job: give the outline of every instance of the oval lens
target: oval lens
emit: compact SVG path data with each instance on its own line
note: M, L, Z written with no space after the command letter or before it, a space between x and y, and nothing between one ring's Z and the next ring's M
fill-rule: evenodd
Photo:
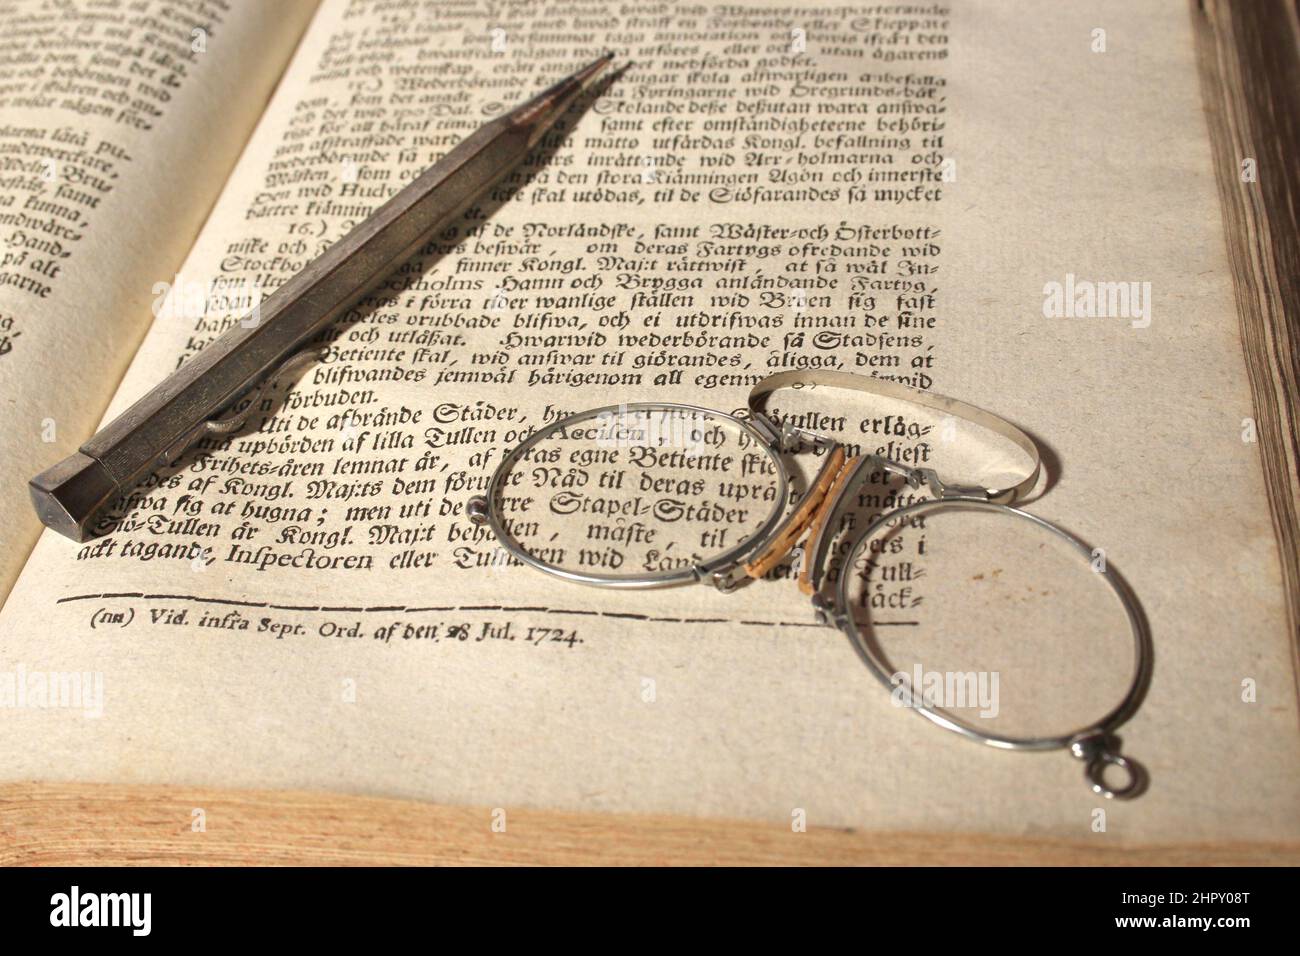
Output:
M841 592L855 625L857 641L875 657L890 682L893 703L904 708L922 705L957 720L983 738L1060 738L1098 722L1125 699L1135 674L1135 637L1104 550L1092 551L1025 513L984 504L931 502L896 513L852 546Z
M742 557L771 530L784 508L785 479L777 458L745 423L722 413L682 405L634 404L595 409L566 418L538 432L508 455L489 490L494 528L511 555L546 571L578 582L619 586L656 586L696 579L696 571Z

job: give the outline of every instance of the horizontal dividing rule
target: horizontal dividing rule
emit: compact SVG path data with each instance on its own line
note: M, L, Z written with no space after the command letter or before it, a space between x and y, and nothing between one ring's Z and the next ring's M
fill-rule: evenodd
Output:
M787 627L824 629L825 625L814 622L768 621L710 617L704 618L647 615L638 613L559 608L543 606L472 605L418 606L394 605L362 606L293 605L179 594L149 594L142 592L107 592L67 596L57 599L58 604L100 599L128 599L182 601L288 611L346 613L400 612L411 613L434 612L477 612L481 611L534 612L631 620L654 623L713 624L736 624L746 626ZM876 621L872 626L917 626L918 621Z

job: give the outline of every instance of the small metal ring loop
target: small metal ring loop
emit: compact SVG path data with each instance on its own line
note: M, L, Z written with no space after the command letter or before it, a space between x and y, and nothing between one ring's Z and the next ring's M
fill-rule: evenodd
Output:
M1137 795L1144 781L1144 776L1139 765L1118 753L1102 750L1093 756L1085 766L1085 775L1094 792L1108 799L1127 799ZM1105 777L1106 769L1112 766L1122 769L1127 774L1127 783L1122 787L1114 788L1107 784Z
M1084 775L1092 790L1107 799L1128 799L1136 796L1145 790L1147 778L1144 768L1137 762L1121 754L1118 739L1102 730L1091 730L1078 735L1070 744L1071 754L1085 763ZM1105 779L1107 769L1112 766L1120 768L1126 774L1127 784L1117 788L1110 786Z

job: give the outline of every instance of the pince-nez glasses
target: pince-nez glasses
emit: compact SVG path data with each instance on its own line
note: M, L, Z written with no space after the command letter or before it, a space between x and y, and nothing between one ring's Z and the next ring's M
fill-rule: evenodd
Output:
M903 691L914 710L939 726L992 747L1013 750L1067 749L1085 763L1085 776L1093 791L1105 797L1130 798L1144 790L1146 776L1139 764L1120 754L1115 731L1136 712L1150 679L1152 655L1146 624L1133 594L1113 566L1097 573L1123 608L1135 647L1132 676L1121 702L1097 720L1066 734L1015 737L995 733L945 709L891 667L868 622L854 613L851 569L871 564L871 544L897 524L953 509L1001 516L1049 533L1095 573L1094 551L1063 528L1015 506L1035 488L1042 468L1039 447L1025 432L1004 419L974 405L888 380L825 369L774 373L751 388L745 411L730 413L691 404L659 402L623 403L563 415L531 432L506 453L484 492L469 502L470 520L490 526L507 557L569 582L616 589L645 589L700 582L725 590L774 574L803 540L797 586L810 597L819 621L842 630L869 671L893 694ZM1019 476L993 486L944 480L935 469L907 464L878 453L852 454L852 448L818 429L819 415L779 417L767 407L774 393L789 390L839 389L921 406L949 420L962 420L1011 442L1030 462ZM883 479L929 495L879 512L856 533L848 516L862 487ZM810 451L822 460L800 494L792 459ZM1121 785L1107 783L1107 771L1125 776Z

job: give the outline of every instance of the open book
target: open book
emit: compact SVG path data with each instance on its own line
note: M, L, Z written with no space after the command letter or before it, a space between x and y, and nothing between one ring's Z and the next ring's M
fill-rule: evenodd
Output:
M74 9L0 0L0 585L8 596L0 617L0 771L5 778L320 789L489 806L661 812L823 826L1088 836L1121 841L1300 838L1300 737L1296 693L1295 424L1266 276L1296 266L1271 259L1266 182L1278 158L1251 154L1205 11L1182 3L618 4L597 0L489 5L383 0L263 3L127 0ZM509 561L464 511L510 444L556 414L622 401L683 401L733 411L766 373L807 366L882 375L964 399L1013 420L1047 448L1048 487L1028 508L1077 533L1127 577L1149 622L1156 662L1149 694L1121 735L1152 781L1141 799L1099 806L1068 755L998 753L900 712L834 629L817 624L786 570L731 594L700 586L638 593L578 588ZM275 388L242 432L197 448L122 503L110 533L81 545L39 530L24 485L139 397L476 126L608 49L630 64L593 103L568 115L525 165L337 326L325 361ZM1009 730L1046 733L1087 723L1118 702L1133 664L1122 617L1072 588L1006 535L976 546L959 578L914 561L879 583L895 652L931 667L999 672ZM847 401L835 412L859 442L879 410ZM909 427L887 439L905 454L930 441Z

